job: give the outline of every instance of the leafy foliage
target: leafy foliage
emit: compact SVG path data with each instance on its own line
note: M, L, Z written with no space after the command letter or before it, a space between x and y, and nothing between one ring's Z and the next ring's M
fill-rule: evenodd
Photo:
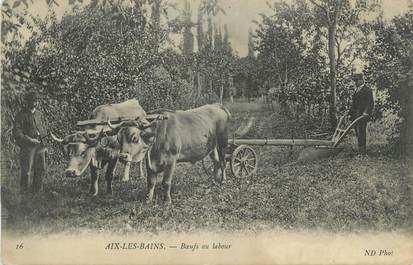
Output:
M288 100L306 105L313 103L317 103L321 96L326 78L325 57L321 50L324 48L321 36L323 35L316 24L312 23L311 11L304 2L298 2L291 5L282 2L273 4L274 16L262 16L262 22L256 32L257 36L258 64L260 65L262 76L262 80L269 82L270 86L278 86L281 98L284 100Z
M82 9L75 9L58 20L52 10L44 20L36 20L34 26L40 30L34 32L28 41L24 43L18 39L8 42L3 52L4 61L2 79L2 127L3 133L11 127L13 117L19 107L21 94L30 89L36 89L42 97L42 108L48 120L49 128L61 134L68 133L77 120L87 119L91 111L98 105L123 101L134 97L138 98L145 109L151 109L160 107L175 108L186 108L195 104L188 96L192 89L183 77L182 70L179 64L181 55L164 47L168 37L168 29L158 24L158 28L153 28L154 17L148 17L146 8L151 8L143 5L139 0L131 4L122 3L105 5L94 5L94 2ZM172 63L166 67L162 66L165 61Z
M251 68L258 68L257 80L262 92L271 90L271 96L280 99L283 103L287 102L295 108L297 113L306 112L305 118L325 119L324 115L329 107L330 124L334 126L336 114L341 115L345 114L349 107L352 96L356 88L351 78L356 66L366 59L366 52L372 44L371 40L372 32L369 22L364 20L363 17L376 15L379 6L376 1L366 1L363 5L362 1L296 1L290 4L283 2L275 3L269 6L274 12L270 15L262 15L262 22L257 22L258 26L255 35L255 49L258 53L256 65ZM330 30L331 26L334 30L334 35Z
M413 52L413 45L412 41L413 37L413 12L411 9L405 15L396 17L388 25L379 19L374 25L375 39L374 44L369 51L368 56L369 67L367 69L370 81L389 96L382 106L386 109L390 109L398 113L401 119L400 127L400 143L399 150L406 154L413 154L413 91L412 84L413 64L412 60Z
M202 1L198 10L197 33L197 40L198 52L193 55L194 71L196 73L198 94L219 95L219 99L223 102L223 97L230 94L230 80L234 73L234 65L236 58L229 42L228 31L224 24L224 36L221 31L221 25L213 24L213 20L217 12L225 12L219 5L217 0ZM206 30L204 27L206 21Z

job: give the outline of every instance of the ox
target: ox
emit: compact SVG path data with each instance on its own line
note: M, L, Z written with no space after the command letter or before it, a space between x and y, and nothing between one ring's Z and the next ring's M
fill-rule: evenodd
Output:
M120 144L121 156L126 158L131 157L145 157L147 172L147 203L151 202L153 198L157 174L163 172L164 174L162 183L164 190L165 202L171 204L171 197L170 193L172 177L177 163L182 162L187 162L194 163L205 158L208 154L212 159L214 164L214 174L216 179L218 179L218 170L221 169L221 181L226 181L225 171L226 165L225 156L228 140L228 122L231 116L229 111L222 104L212 104L203 106L185 111L159 111L166 118L161 120L157 119L151 122L146 119L142 119L134 122L125 122L115 126L108 122L109 126L113 129L112 133L116 133Z
M52 138L63 145L65 152L70 156L67 168L64 173L68 177L77 177L83 174L83 173L89 165L91 176L91 181L90 192L95 197L98 193L98 187L99 169L103 168L107 165L105 177L107 185L106 193L112 194L112 184L113 174L118 160L119 150L119 144L115 136L109 135L105 133L112 130L106 125L91 125L83 131L79 131L69 135L61 139L52 134ZM119 119L123 117L134 118L144 117L146 114L136 99L132 99L121 103L115 104L102 105L95 108L92 113L90 118L99 121L103 121ZM124 171L123 180L125 181L129 179L129 165L127 164Z

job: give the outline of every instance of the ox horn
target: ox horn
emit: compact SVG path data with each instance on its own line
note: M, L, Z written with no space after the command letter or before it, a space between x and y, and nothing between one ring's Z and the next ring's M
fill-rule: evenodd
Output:
M115 130L121 127L122 125L122 123L121 123L117 125L113 125L110 121L110 119L108 119L107 123L110 129Z
M88 144L92 144L92 145L96 143L99 139L103 137L104 132L103 129L96 135L96 136L92 138L90 137L88 132L86 132L84 133L84 137L85 137Z
M146 119L140 119L140 120L136 122L136 126L141 130L144 130L150 127L151 126L151 122L150 122Z
M120 123L121 124L116 125L112 124L108 118L107 124L108 126L111 130L112 131L108 132L107 133L108 136L112 136L116 135L126 122L125 121Z
M50 134L52 139L55 141L59 143L63 143L64 141L65 140L57 137L52 133Z

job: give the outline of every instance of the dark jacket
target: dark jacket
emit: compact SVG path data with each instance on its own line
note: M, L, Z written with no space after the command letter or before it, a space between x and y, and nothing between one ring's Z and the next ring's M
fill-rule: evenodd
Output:
M366 86L363 86L362 88L353 95L351 108L350 111L350 116L351 120L353 120L360 116L364 113L371 115L373 111L374 107L374 102L372 90Z
M31 144L29 138L34 138L40 140L47 135L47 132L44 125L44 120L42 114L36 109L33 114L29 109L24 109L18 113L15 118L13 130L13 134L17 144L20 146L26 146Z

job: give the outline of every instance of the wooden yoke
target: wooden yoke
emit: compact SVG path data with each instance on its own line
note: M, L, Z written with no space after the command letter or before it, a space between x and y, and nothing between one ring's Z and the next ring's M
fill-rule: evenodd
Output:
M88 126L108 125L108 121L106 120L104 121L100 120L92 119L90 120L78 121L76 125L79 127ZM137 117L139 118L133 117L119 117L121 118L111 120L109 121L113 124L118 124L127 121L136 121L142 118L143 117ZM158 120L164 120L168 118L168 117L162 114L149 114L151 115L146 115L144 118L151 122L151 121Z

